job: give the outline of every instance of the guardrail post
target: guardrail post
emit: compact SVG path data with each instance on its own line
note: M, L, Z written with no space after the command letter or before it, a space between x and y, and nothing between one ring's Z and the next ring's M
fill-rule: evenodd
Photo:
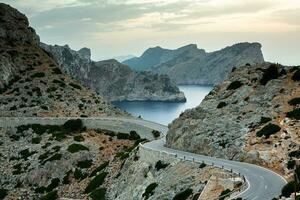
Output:
M222 164L222 169L224 169L224 166Z
M185 160L185 156L183 156L183 160Z
M214 166L214 162L212 162L212 166Z
M175 158L177 158L177 154L175 154Z

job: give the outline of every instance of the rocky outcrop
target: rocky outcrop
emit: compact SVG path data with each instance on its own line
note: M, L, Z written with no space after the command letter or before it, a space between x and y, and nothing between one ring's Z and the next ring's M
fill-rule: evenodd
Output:
M60 116L91 116L114 115L123 115L123 113L105 101L102 97L61 72L56 62L49 54L39 47L39 39L34 30L29 26L27 17L8 5L1 3L0 6L0 103L0 116ZM78 54L86 60L89 52L84 49Z
M167 146L173 148L184 150L206 155L219 157L262 164L286 174L290 173L291 165L300 157L295 154L300 147L299 136L299 113L297 119L297 114L300 103L299 99L300 95L299 83L295 78L300 72L299 68L286 67L275 64L264 63L253 66L245 66L234 69L228 79L214 88L205 98L198 107L188 110L183 113L169 125L169 131L167 135Z
M110 101L143 101L147 100L152 101L185 101L184 93L180 92L176 85L172 83L167 75L159 75L149 72L136 72L132 70L127 66L122 64L115 60L108 60L97 62L91 61L90 56L91 54L89 49L84 48L77 51L70 49L67 45L63 46L57 46L59 45L52 46L41 43L41 47L53 55L56 60L64 71L88 87L105 97Z
M196 84L213 85L222 82L229 74L233 67L238 67L248 63L251 64L262 63L264 60L261 50L261 45L258 43L241 43L228 47L227 47L218 51L208 53L202 49L198 49L195 44L185 46L175 50L170 50L159 47L151 48L145 51L141 57L137 58L133 58L123 62L123 63L128 65L135 70L146 70L162 74L168 74L173 81L178 84Z

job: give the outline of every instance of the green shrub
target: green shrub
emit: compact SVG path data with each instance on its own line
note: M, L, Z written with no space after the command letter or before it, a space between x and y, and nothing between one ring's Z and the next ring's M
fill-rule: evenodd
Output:
M295 165L296 165L296 161L294 160L289 160L287 163L287 169L294 169Z
M161 133L160 132L156 130L152 130L152 134L154 138L156 138L160 137Z
M300 120L300 108L297 108L292 111L288 112L286 116L292 119Z
M69 85L76 89L81 90L81 86L78 85L74 83L69 83Z
M300 191L300 184L295 182L296 181L291 181L289 182L283 187L281 191L281 195L285 197L290 197L290 196L295 190L295 188L297 192Z
M271 64L266 70L264 70L263 76L260 81L261 85L266 85L269 81L273 79L277 79L279 77L279 73L278 68L279 65L275 64Z
M291 105L294 106L295 106L299 104L300 104L300 97L296 98L294 98L287 102Z
M106 193L106 189L104 188L99 188L97 189L96 189L92 192L91 192L90 196L92 199L93 200L106 200L106 196L105 198Z
M39 144L41 142L42 138L40 137L34 137L36 138L32 138L31 143L34 144Z
M58 68L53 68L53 74L62 74L61 70Z
M204 162L200 164L199 168L203 168L207 166Z
M266 123L272 120L271 118L267 117L261 117L259 124L261 125Z
M159 185L156 183L151 183L151 184L147 186L147 189L146 187L144 194L143 192L142 197L146 197L144 198L147 199L154 194L154 192L155 188Z
M50 184L47 186L46 191L46 192L50 192L51 191L57 187L59 186L60 180L59 178L56 178L52 179Z
M20 150L19 155L20 155L22 159L27 160L27 158L36 153L38 152L34 151L30 152L29 149L26 149L21 151Z
M256 133L256 136L261 137L264 135L267 138L269 138L269 136L276 133L282 129L277 125L269 123L269 124L265 126L260 130Z
M192 195L193 191L191 188L189 188L185 190L181 192L180 192L174 196L173 200L184 200L188 199L188 197Z
M222 108L226 106L227 105L226 102L220 102L217 106L217 108Z
M74 141L81 142L83 142L85 140L83 136L81 135L77 135L73 137Z
M241 87L243 84L241 81L234 81L231 83L230 84L227 88L227 90L235 90Z
M78 161L77 163L77 167L84 168L90 168L93 162L92 160L85 160L81 161Z
M126 133L122 133L118 132L117 135L117 139L129 139L130 135Z
M137 140L141 139L140 135L135 131L130 131L130 134L129 139L132 140Z
M41 72L37 72L33 74L29 77L34 78L38 78L45 77L45 73Z
M223 191L222 191L220 195L218 196L220 197L219 200L225 200L226 197L228 197L231 191L232 190L227 189Z
M289 153L289 157L291 157L300 158L300 150L296 150L294 151L293 151Z
M52 191L48 193L44 196L39 199L41 200L56 200L58 197L56 189L55 191Z
M88 185L85 190L85 193L89 193L93 191L93 190L97 188L103 184L106 177L108 173L107 172L103 172L93 178Z
M98 175L96 174L106 168L109 164L109 162L107 161L105 162L95 169L93 170L89 177L94 177L92 176Z
M74 120L69 120L66 122L65 122L63 126L65 130L69 131L70 132L74 132L79 131L83 129L83 124L81 119L76 119Z
M4 199L8 194L8 190L1 188L0 189L0 199Z
M22 173L22 163L19 163L13 166L14 170L12 173L13 175L17 175Z
M66 171L65 177L64 175L62 183L65 184L69 184L70 183L70 179L69 181L70 177L72 171L70 169L67 173Z
M300 81L300 68L298 68L294 73L292 77L292 80L295 81Z
M129 157L129 152L123 151L119 152L117 152L116 157L121 158L119 159L123 160Z
M54 155L47 159L41 162L42 166L43 165L47 162L56 160L60 160L62 158L62 154L54 154Z
M164 163L160 160L156 162L155 167L158 172L161 168L162 169L166 168L169 164L170 163Z
M82 180L87 177L87 174L83 173L80 169L76 168L74 174L74 178L77 180Z
M71 153L75 153L81 151L89 151L89 148L80 144L73 143L75 144L71 144L68 148L67 150Z

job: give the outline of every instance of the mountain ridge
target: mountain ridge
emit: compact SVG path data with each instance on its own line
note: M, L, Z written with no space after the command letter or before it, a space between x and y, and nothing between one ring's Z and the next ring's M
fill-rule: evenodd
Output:
M243 43L238 43L234 45L226 47L217 51L207 52L203 49L198 49L196 44L191 44L172 50L159 47L151 48L148 49L139 57L122 62L128 65L133 69L138 71L141 70L145 70L163 74L168 74L173 81L177 84L190 84L213 85L222 82L230 72L233 67L238 67L247 64L254 64L264 62L263 55L261 51L261 43L251 43L245 42Z

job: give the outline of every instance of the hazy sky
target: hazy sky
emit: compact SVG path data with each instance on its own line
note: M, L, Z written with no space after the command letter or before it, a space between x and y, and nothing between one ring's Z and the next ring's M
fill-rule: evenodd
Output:
M155 46L161 46L167 48L175 48L192 43L197 44L199 48L203 48L208 51L213 51L238 42L248 41L252 42L256 41L262 43L265 60L293 65L300 64L300 0L42 0L5 0L1 2L12 5L28 16L31 24L36 30L43 42L62 45L69 44L71 48L78 49L82 47L88 47L92 49L93 59L101 59L130 54L139 55L147 48Z

